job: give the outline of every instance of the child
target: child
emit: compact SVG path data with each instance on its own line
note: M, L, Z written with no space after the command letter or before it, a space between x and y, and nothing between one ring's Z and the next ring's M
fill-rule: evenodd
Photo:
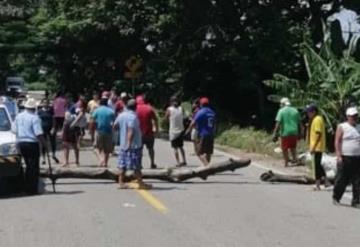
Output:
M62 137L64 145L64 162L63 167L68 167L69 165L69 152L71 145L73 148L75 153L76 165L79 166L79 150L77 144L77 140L76 133L75 129L71 127L72 123L73 123L74 119L70 112L66 112L65 115L65 119L63 127L63 135Z

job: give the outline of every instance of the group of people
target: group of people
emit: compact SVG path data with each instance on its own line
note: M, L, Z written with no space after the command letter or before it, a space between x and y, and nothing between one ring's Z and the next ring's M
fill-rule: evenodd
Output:
M56 154L56 143L58 134L60 131L64 152L63 167L69 167L69 151L73 147L75 155L75 165L80 166L80 148L81 140L88 129L95 152L99 160L99 167L107 167L110 155L115 153L114 149L115 145L119 145L117 166L119 170L119 189L129 188L125 182L125 174L127 170L133 170L140 188L149 189L150 185L143 182L141 176L143 147L147 148L149 154L151 170L157 168L155 161L155 138L159 128L159 122L156 112L147 99L145 95L139 95L134 99L124 92L118 97L114 89L109 92L104 90L99 97L97 92L93 93L93 98L86 104L84 96L80 95L77 102L72 102L71 98L62 92L58 93L51 104L48 99L43 100L40 104L30 97L24 105L25 110L17 115L14 122L13 130L16 135L20 152L26 164L25 182L28 194L36 194L39 175L40 147L44 156L44 163L47 152L47 142L51 143L52 159L59 163ZM209 165L213 151L216 116L210 105L209 99L205 97L199 99L194 105L193 114L189 124L186 124L186 114L177 97L171 97L169 106L166 111L165 118L169 123L169 138L175 154L175 159L178 167L187 165L186 156L184 148L184 139L187 134L196 132L192 136L196 148L196 152L204 166Z
M64 166L69 167L69 150L73 147L75 154L75 164L79 166L79 153L81 140L88 128L92 143L98 158L100 167L107 167L110 155L114 153L114 146L119 145L117 165L119 169L119 189L129 188L125 182L125 174L127 170L133 170L140 188L148 189L152 186L143 182L141 177L143 146L147 148L150 160L150 168L157 168L155 161L155 138L159 128L159 122L156 112L144 94L132 99L126 92L117 97L116 90L102 92L100 97L95 91L92 99L86 104L84 96L80 95L78 101L74 103L62 93L57 94L52 104L46 99L39 104L32 98L28 99L24 106L25 110L15 116L13 130L16 134L18 146L26 165L25 180L26 193L36 194L38 189L39 167L41 148L45 159L47 152L47 142L51 143L52 158L59 164L56 154L56 136L61 130L64 152ZM315 190L319 190L323 180L326 186L330 185L321 162L322 156L326 149L326 124L316 105L309 105L305 110L308 120L306 125L302 124L301 115L296 108L292 107L289 99L283 98L280 103L281 106L277 114L273 137L274 141L281 136L281 145L285 166L298 162L296 149L298 141L305 136L313 159L313 173L316 183ZM171 97L169 106L166 110L165 117L169 124L169 139L174 152L177 167L187 166L186 153L184 149L184 138L191 133L191 138L194 143L195 151L204 166L209 165L214 147L214 141L216 114L210 107L209 98L203 97L194 102L191 116L188 125L186 113L177 97ZM333 193L333 203L338 205L348 184L352 182L353 194L352 206L360 208L360 125L358 121L358 112L356 107L351 107L346 110L346 120L337 127L335 138L335 147L338 166Z
M296 149L298 140L304 137L303 133L306 133L305 138L308 144L309 150L312 155L313 173L316 183L315 190L320 190L321 181L324 181L326 187L330 185L322 164L322 156L326 149L326 125L323 116L319 115L319 110L317 106L313 104L306 107L305 111L308 121L304 129L299 111L294 107L292 107L288 98L282 98L280 104L280 108L277 114L275 127L273 133L273 139L275 142L280 134L281 140L281 147L286 168L290 162L298 163ZM335 136L335 147L337 162L337 172L333 192L333 203L338 206L345 191L348 184L352 183L352 191L353 195L352 202L352 207L360 208L360 125L358 121L358 111L356 107L350 107L345 111L346 121L338 125ZM292 160L289 157L289 150L291 154Z

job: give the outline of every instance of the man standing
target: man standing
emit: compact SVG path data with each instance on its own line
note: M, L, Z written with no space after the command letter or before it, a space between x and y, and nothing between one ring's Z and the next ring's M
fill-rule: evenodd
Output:
M186 166L187 162L186 161L186 157L185 152L183 147L184 143L184 112L176 96L172 97L171 96L170 102L171 106L167 108L166 115L165 113L165 117L169 122L169 138L171 142L171 145L174 150L175 158L177 163L176 167ZM179 151L179 149L182 157L182 162L180 162Z
M31 98L27 100L24 106L26 110L16 116L15 121L13 127L13 131L16 135L17 143L21 154L24 160L26 165L25 180L25 192L30 195L38 194L39 166L40 158L40 154L39 141L46 148L45 142L43 136L43 131L41 125L41 121L39 117L36 113L36 101Z
M308 143L309 147L309 150L313 157L313 169L316 185L315 190L320 190L321 179L325 179L325 186L328 186L330 184L326 177L326 174L321 164L322 155L325 151L326 147L326 137L325 122L322 116L318 115L318 109L315 105L311 105L307 107L306 112L309 119L309 126L307 138Z
M289 162L289 156L288 151L290 150L292 155L293 161L297 163L297 155L296 151L297 143L301 130L301 120L300 115L297 109L291 106L291 104L288 98L283 98L280 103L281 107L277 114L275 127L273 133L273 139L276 140L278 135L278 131L280 130L281 144L282 151L285 164L285 167L287 167Z
M50 105L48 99L44 99L39 106L38 109L37 113L41 120L42 128L44 133L44 137L46 144L50 141L51 148L52 152L52 156L53 160L57 163L59 163L59 161L56 156L56 136L54 118L54 114L53 109ZM43 164L47 163L46 162L46 151L44 147L43 148Z
M143 145L147 148L149 155L150 159L151 169L156 169L157 167L155 164L155 156L154 145L155 141L154 128L155 125L155 133L159 132L158 131L158 119L154 110L146 101L146 96L142 95L136 98L137 107L136 112L140 122L140 126L142 134L142 141Z
M97 153L100 160L99 167L107 167L110 153L113 151L112 134L112 126L115 119L115 114L113 110L107 106L109 98L104 94L100 101L100 106L93 113L91 117L91 124L92 128L96 128L95 144L95 148ZM93 126L96 125L96 127Z
M200 100L200 110L196 114L189 127L186 133L190 133L192 129L196 126L198 138L196 139L197 144L195 145L197 146L196 150L199 157L204 166L208 166L211 161L211 157L213 153L214 147L215 124L216 120L216 114L209 106L210 103L208 98L202 97Z
M339 205L341 199L344 193L347 186L351 181L352 185L352 194L353 192L352 205L353 207L360 208L360 126L358 122L358 111L356 107L352 107L347 109L346 113L347 121L339 125L336 131L335 142L335 146L338 165L336 178L335 179L335 184L333 192L333 201L335 205Z
M128 187L125 182L125 174L127 170L133 170L136 178L138 182L140 189L147 189L151 188L151 186L143 182L142 177L141 168L142 170L142 145L140 123L138 118L136 114L136 101L132 99L128 101L126 110L119 115L115 121L114 128L119 129L120 135L120 149L119 156L118 167L120 171L119 176L119 189L127 189Z

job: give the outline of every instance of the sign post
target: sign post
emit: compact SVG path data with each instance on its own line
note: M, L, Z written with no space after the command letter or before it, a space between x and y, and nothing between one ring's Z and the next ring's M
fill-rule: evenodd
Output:
M135 96L135 85L136 79L140 78L141 74L142 76L142 72L143 60L138 56L131 56L125 63L125 69L124 77L132 80L132 93L134 98Z

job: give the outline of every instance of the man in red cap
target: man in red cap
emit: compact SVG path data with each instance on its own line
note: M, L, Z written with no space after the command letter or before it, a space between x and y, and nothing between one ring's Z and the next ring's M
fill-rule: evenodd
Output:
M198 136L197 140L197 154L204 166L208 166L211 161L211 157L213 153L214 147L215 126L216 118L216 114L209 106L210 103L208 97L201 97L200 100L200 105L201 109L197 112L188 129L187 133L191 132L192 128L196 127Z
M154 110L147 101L145 95L140 95L136 97L136 101L137 105L136 112L140 122L140 127L142 134L142 140L143 146L146 146L149 154L150 159L151 169L156 169L157 167L155 163L155 154L154 147L155 139L155 135L158 131L159 127L158 126L158 119ZM154 126L155 127L155 134L154 132Z

